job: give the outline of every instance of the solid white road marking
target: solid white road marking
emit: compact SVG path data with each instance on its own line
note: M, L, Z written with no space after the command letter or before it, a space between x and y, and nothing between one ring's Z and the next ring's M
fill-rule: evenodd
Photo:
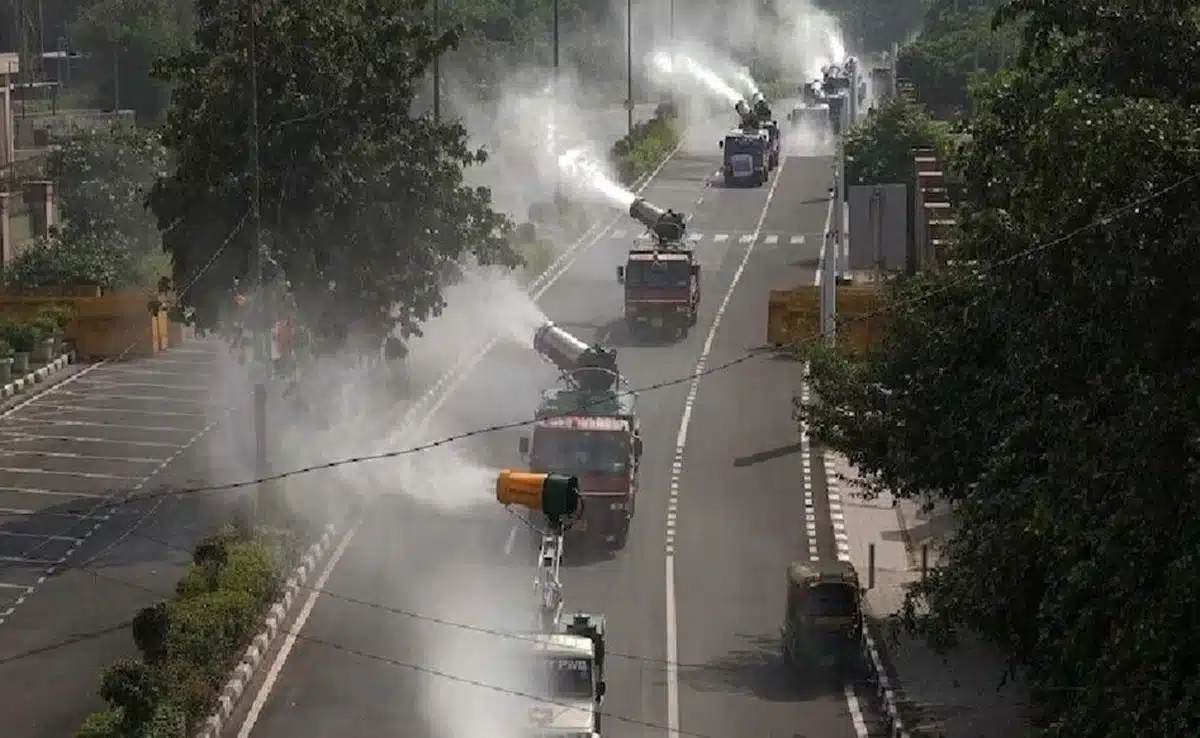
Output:
M106 438L83 436L59 436L40 434L33 434L17 430L8 430L0 429L0 436L6 436L5 443L11 444L32 441L50 441L62 443L102 443L154 448L176 449L180 444L162 442L117 440Z
M756 226L741 261L717 310L694 370L685 402L676 444L668 501L668 517L671 524L667 529L665 586L666 612L667 709L668 735L672 738L678 738L680 728L678 654L675 579L675 530L683 462L688 432L702 374L706 370L708 358L724 315L751 256L780 179L777 175L770 187ZM785 155L780 162L780 173L787 160Z
M139 480L142 478L137 476L119 475L85 472L77 472L45 469L41 468L9 467L0 467L0 473L27 474L39 474L65 476L79 477L89 479L114 480Z
M91 493L71 492L22 487L16 487L0 485L0 492L7 492L23 494L53 496L75 498L106 499L110 499L109 495Z
M53 411L78 412L111 413L144 415L168 417L201 418L207 417L206 413L200 412L190 412L134 409L126 408L102 408L52 403L44 403L35 408L29 410L36 410L45 409ZM27 415L23 417L36 419L35 416Z
M58 419L43 417L26 417L21 419L0 418L0 420L13 420L21 423L22 428L31 426L35 427L41 425L54 425L77 426L99 428L110 428L160 433L193 433L194 429L187 429L165 426L151 426ZM109 439L114 443L124 443L118 439Z
M319 595L326 585L337 564L344 555L358 531L356 527L350 529L330 558L321 574L314 584L302 608L288 633L280 650L273 661L238 733L238 738L249 738L260 714L278 678L289 655L297 640L297 634L301 632L311 614Z
M269 670L239 731L238 738L249 738L260 714L284 666L296 639L295 634L301 632L315 604L317 596L330 577L358 529L356 524L348 530L323 570L302 610L299 614L287 639L271 664ZM441 393L433 405L424 411L424 417L413 433L420 433L451 395L497 343L499 339L493 338L486 343L465 362L448 370L414 404L413 408L402 419L402 423L410 423L412 410L418 410L436 394ZM616 222L615 218L609 225L605 226L589 239L585 235L579 242L582 246L575 251L565 253L538 278L545 281L530 296L538 301L552 285L569 270L583 253L602 240ZM684 146L682 140L650 174L642 185L633 193L639 195Z
M837 559L841 561L850 561L850 548L846 534L844 514L839 492L833 481L833 472L832 465L822 454L822 461L825 473L826 485L826 493L834 535ZM869 738L869 733L863 717L861 706L853 685L847 684L843 686L843 693L857 738ZM828 235L832 222L834 203L831 199L826 221L825 229L819 254L814 284L819 287L823 278L823 266L827 258L834 258L835 254L827 253ZM802 394L808 395L808 388L806 382L802 387ZM807 376L810 366L806 363L803 370Z
M161 462L163 458L101 456L63 452L36 451L13 449L0 450L0 458L10 458L14 456L31 456L42 458L62 459L86 461L105 461L135 464L156 464Z

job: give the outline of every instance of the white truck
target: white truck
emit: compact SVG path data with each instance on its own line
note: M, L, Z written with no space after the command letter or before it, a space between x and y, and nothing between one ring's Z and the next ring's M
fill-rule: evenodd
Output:
M539 633L532 637L537 669L543 678L539 698L531 701L528 710L528 725L530 738L599 738L601 731L600 709L606 690L604 675L604 620L602 616L575 614L561 627L559 632Z

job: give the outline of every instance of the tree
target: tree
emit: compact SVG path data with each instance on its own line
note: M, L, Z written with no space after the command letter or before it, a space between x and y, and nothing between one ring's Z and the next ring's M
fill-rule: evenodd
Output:
M1193 624L1198 598L1193 566L1200 530L1199 476L1200 375L1194 358L1200 350L1200 256L1193 247L1200 232L1199 128L1192 59L1174 57L1175 50L1200 42L1200 32L1190 5L1165 3L1151 11L1134 2L1020 1L1005 7L1006 17L1023 16L1027 42L1017 68L981 87L963 167L968 192L957 265L896 287L891 334L862 364L823 352L814 353L814 389L827 403L806 408L818 438L845 451L882 489L951 505L959 527L935 571L912 591L905 610L910 623L946 643L961 628L975 629L1007 651L1014 666L1025 666L1055 736L1194 736L1200 728L1200 639Z
M418 334L420 322L442 309L441 277L455 261L468 257L514 267L520 260L506 241L511 222L491 209L488 189L464 187L462 168L483 161L484 153L468 150L464 128L410 115L415 88L434 58L457 44L456 28L436 35L428 24L409 17L409 3L398 0L307 0L286 3L207 0L197 6L198 21L194 47L162 62L157 74L178 86L164 130L165 141L177 156L178 169L155 186L149 201L162 229L172 225L163 242L173 258L176 283L195 284L183 299L205 327L221 326L221 309L235 280L250 276L257 249L249 212L256 181L249 165L249 50L253 38L257 63L260 199L268 279L287 279L302 320L326 346L342 346L352 322L370 337L381 338L396 329L405 335Z
M912 82L919 101L933 109L940 118L970 109L969 85L1000 69L1013 54L1017 46L1019 31L1017 24L994 24L992 20L1000 0L980 0L970 3L941 0L928 6L921 35L902 47L897 63L897 76Z
M817 5L836 16L840 22L848 42L857 49L868 51L888 50L893 43L902 43L920 25L923 3L919 0L818 0Z
M101 90L101 105L109 107L117 97L122 108L133 109L141 123L157 122L165 111L169 100L169 86L151 77L153 62L160 56L177 53L189 36L192 19L192 3L188 0L84 0L68 30L76 46L93 56L91 71L96 77L107 80L107 86Z
M152 216L147 210L144 201L155 179L167 170L167 154L157 133L119 124L64 137L48 160L48 174L56 182L58 210L63 225L22 253L6 273L8 283L23 286L94 284L107 288L132 285L152 285L164 272L160 238Z
M920 106L898 97L876 106L867 118L850 130L845 138L846 178L850 185L910 182L913 178L912 148L934 146L943 156L950 154L953 146L949 127L945 124L931 119Z

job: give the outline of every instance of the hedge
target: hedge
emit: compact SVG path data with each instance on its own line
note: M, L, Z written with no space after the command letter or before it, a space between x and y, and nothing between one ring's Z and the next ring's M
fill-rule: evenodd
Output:
M264 529L249 534L229 525L196 546L192 564L169 599L140 611L132 623L132 635L141 659L128 659L112 664L102 673L99 693L109 708L91 714L77 734L77 738L189 738L209 715L226 680L261 626L266 611L282 595L286 566L298 556L294 534Z
M678 146L680 139L677 111L672 103L664 103L659 105L653 118L635 125L631 133L617 141L612 148L611 157L621 183L629 186L640 177L654 170L670 152Z

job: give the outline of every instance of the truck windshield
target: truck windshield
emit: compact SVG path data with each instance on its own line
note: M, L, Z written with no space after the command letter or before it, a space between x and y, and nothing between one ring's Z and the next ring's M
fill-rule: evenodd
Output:
M849 617L857 614L858 606L853 587L848 585L828 583L815 585L808 589L808 615L822 617Z
M565 699L589 699L593 698L592 660L583 658L551 657L546 659L541 673L544 679L543 692L546 696Z
M685 261L679 260L661 261L630 261L627 266L626 273L626 284L635 287L656 287L667 286L680 287L688 285L690 275L689 264Z
M628 471L630 449L627 435L619 431L588 431L560 428L538 427L534 430L531 451L531 461L535 469L575 474L582 473L607 473L622 474Z
M761 142L757 139L742 137L735 137L731 136L726 138L724 147L724 151L727 157L737 154L746 154L757 155L761 154Z

